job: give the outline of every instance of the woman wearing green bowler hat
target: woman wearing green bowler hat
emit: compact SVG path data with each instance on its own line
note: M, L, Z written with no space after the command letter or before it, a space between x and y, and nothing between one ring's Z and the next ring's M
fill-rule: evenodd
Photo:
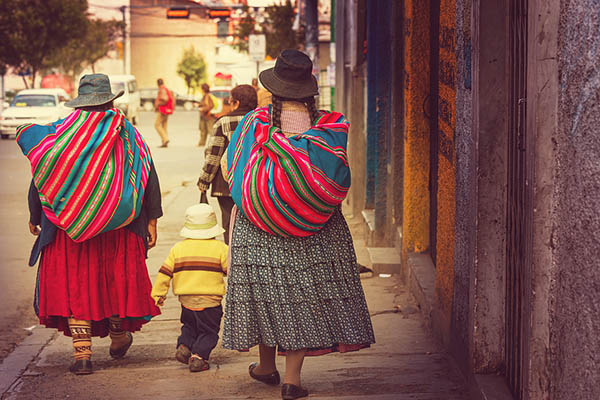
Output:
M112 93L109 78L103 74L92 74L81 77L77 97L65 105L76 109L70 115L49 125L24 124L17 129L17 142L32 166L33 178L29 192L30 232L37 237L30 259L30 266L40 259L34 307L41 324L58 330L73 338L74 360L69 370L77 375L92 374L92 337L110 335L111 341L109 352L113 358L122 358L131 346L134 332L160 312L151 297L151 285L146 266L146 250L156 245L156 221L162 214L159 182L148 147L140 133L112 103L124 92Z

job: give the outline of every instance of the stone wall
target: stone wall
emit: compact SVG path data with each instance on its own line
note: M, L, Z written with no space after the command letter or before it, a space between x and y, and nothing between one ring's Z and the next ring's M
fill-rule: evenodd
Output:
M552 365L551 394L553 399L600 399L600 302L600 86L600 25L599 2L595 0L561 0L560 5L560 16L558 40L559 94L558 111L558 132L555 145L556 162L554 196L554 225L551 240L557 272L552 283L551 309L550 356Z

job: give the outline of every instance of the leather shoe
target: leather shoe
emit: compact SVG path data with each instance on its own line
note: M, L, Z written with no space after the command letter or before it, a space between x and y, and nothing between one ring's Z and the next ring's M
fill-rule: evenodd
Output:
M261 375L255 374L253 371L256 367L259 364L255 362L249 365L249 375L254 379L260 381L269 385L278 385L280 382L280 377L278 371L273 372L273 373Z
M189 368L190 372L199 372L204 371L209 369L210 367L209 363L204 360L200 357L199 357L195 355L189 358Z
M180 344L177 348L176 355L176 359L180 362L184 364L188 364L191 356L192 354L189 348L182 344Z
M308 390L296 385L290 384L283 384L281 389L282 399L286 400L290 400L308 396Z
M109 348L109 353L112 358L117 359L124 357L131 345L133 341L133 337L131 333L132 332L126 332L127 335L129 339L128 343L123 346L122 347L115 350L111 348Z
M69 371L77 375L85 375L90 374L93 372L92 368L92 364L91 360L87 359L79 359L81 360L77 360L70 366Z

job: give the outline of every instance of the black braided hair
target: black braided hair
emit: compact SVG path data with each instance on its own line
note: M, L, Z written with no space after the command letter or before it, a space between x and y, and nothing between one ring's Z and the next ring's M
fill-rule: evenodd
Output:
M281 116L283 105L283 99L280 98L274 95L272 97L272 108L271 121L271 125L281 129Z
M309 97L301 99L289 99L280 97L273 95L272 98L272 106L271 125L276 127L281 128L281 114L283 106L283 101L294 101L302 103L306 106L310 116L311 121L311 125L314 125L316 121L319 116L319 112L316 106L314 97Z
M315 102L315 98L311 96L302 100L305 104L309 112L311 120L311 125L314 126L319 116L319 112L316 106Z

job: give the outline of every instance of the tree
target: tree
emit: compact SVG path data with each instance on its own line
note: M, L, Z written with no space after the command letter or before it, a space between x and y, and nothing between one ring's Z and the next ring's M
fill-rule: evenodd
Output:
M52 67L51 56L65 46L72 38L81 37L86 34L87 26L87 0L13 0L11 1L0 1L0 62L12 67L19 73L30 73L33 85L37 74L42 69Z
M297 48L298 44L298 40L296 32L292 29L295 16L295 12L289 0L284 5L267 7L267 18L265 26L266 46L266 54L274 59L279 55L281 51L287 48Z
M176 73L183 78L186 84L188 94L195 91L206 78L206 65L203 56L195 50L194 46L191 46L184 50L182 58L178 64Z
M242 9L242 17L238 25L236 26L233 47L240 52L249 52L248 44L249 34L262 33L262 31L256 31L255 28L256 22L249 12L249 7L245 4Z
M50 58L49 64L57 67L70 76L74 80L82 72L85 67L90 66L93 72L95 72L95 63L105 56L116 47L116 43L123 25L121 21L111 20L88 19L86 33L83 37L74 38L67 42L65 46L54 53Z
M265 34L266 42L266 52L268 56L275 58L280 54L281 50L288 48L298 48L301 39L296 32L292 29L295 17L295 12L290 0L287 0L284 5L275 5L266 8L267 16L262 24L257 25L257 21L247 6L242 7L242 17L239 24L236 28L234 42L233 46L240 52L248 52L248 36L251 34Z

